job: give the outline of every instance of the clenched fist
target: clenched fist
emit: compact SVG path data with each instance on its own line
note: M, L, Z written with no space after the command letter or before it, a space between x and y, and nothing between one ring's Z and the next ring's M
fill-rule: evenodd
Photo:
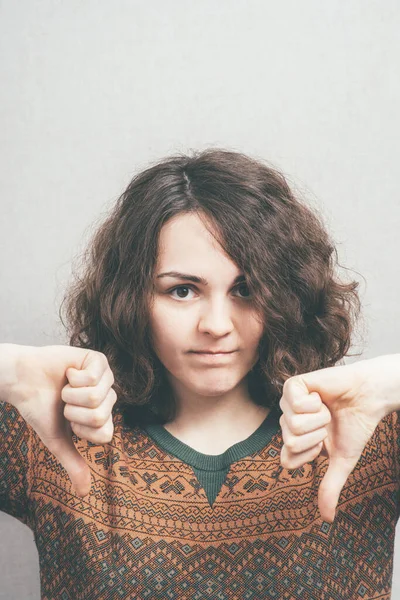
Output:
M72 438L72 432L84 439L101 444L111 441L113 434L112 410L117 398L113 388L114 378L105 355L97 351L68 346L56 345L39 347L10 344L0 344L0 398L14 405L25 420L35 431L46 446L65 468L78 495L84 497L89 493L91 485L90 469L75 447Z
M341 491L381 419L391 412L400 409L400 354L380 356L348 365L331 367L291 377L284 384L280 404L283 414L280 419L284 444L281 451L281 463L284 468L293 469L313 460L323 451L329 458L329 466L319 487L318 504L322 518L327 521L334 521L335 512Z

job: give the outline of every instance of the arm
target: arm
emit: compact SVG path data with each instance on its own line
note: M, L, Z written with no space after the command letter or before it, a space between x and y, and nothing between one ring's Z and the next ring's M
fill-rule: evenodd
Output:
M280 404L283 414L280 420L284 444L281 453L281 463L284 468L293 469L316 458L322 450L329 458L329 467L320 485L318 500L321 515L327 521L333 521L337 504L341 490L358 461L364 448L382 418L394 411L400 411L400 354L390 354L343 366L338 366L315 371L290 378L285 383Z
M38 435L41 440L66 470L78 494L84 496L89 493L91 480L89 467L75 447L72 437L72 432L81 437L100 444L109 442L113 435L112 409L116 400L116 394L112 387L114 378L105 355L93 350L59 345L39 347L10 344L0 344L0 400L14 406L22 417ZM16 413L7 409L10 416ZM10 431L9 427L4 427L4 431Z

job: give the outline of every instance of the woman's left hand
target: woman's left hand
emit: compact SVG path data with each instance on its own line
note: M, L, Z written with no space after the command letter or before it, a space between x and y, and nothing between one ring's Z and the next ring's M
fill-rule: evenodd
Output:
M280 421L284 444L281 451L281 463L284 468L293 469L313 460L324 450L329 459L329 466L318 491L318 506L323 519L330 522L334 520L335 512L341 491L348 477L356 465L367 443L381 419L394 410L400 410L400 354L392 354L361 361L348 365L331 367L291 377L284 383L280 406L283 412Z

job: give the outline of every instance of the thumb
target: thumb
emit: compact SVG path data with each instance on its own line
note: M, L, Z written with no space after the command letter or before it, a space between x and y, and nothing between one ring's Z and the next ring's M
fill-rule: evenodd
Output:
M350 474L353 470L357 463L357 460L346 459L338 457L331 457L328 468L319 487L318 496L318 507L323 520L332 523L336 515L336 510L341 492Z
M65 421L65 435L51 440L43 440L47 447L66 470L77 496L84 497L90 493L91 483L91 477L90 470L85 461L76 448L72 439L73 434L69 422Z

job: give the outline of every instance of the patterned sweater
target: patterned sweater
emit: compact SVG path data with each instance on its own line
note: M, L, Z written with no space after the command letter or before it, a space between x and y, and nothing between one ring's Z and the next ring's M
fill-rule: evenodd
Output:
M287 470L280 466L281 433L279 425L280 408L271 411L262 424L250 437L215 457L197 452L174 437L161 425L127 428L116 404L114 408L114 436L110 444L97 445L74 436L74 443L91 468L92 486L89 496L83 499L76 496L66 472L13 406L0 403L0 508L32 528L39 556L42 600L140 599L215 600L253 599L352 600L390 599L395 529L399 513L400 415L394 411L380 422L341 494L337 516L333 524L322 521L317 506L318 487L329 461L323 456L297 469Z

